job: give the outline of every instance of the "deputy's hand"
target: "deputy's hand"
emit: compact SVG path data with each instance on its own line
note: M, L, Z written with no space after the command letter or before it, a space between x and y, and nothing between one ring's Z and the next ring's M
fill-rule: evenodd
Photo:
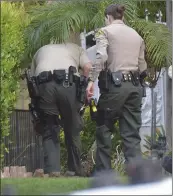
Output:
M88 102L92 97L94 94L94 84L91 80L88 84L86 91L87 97Z

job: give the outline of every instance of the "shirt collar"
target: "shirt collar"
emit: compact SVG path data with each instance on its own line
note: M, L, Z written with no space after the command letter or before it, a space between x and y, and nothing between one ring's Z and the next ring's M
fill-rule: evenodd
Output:
M115 20L111 23L114 24L123 24L125 23L121 20Z

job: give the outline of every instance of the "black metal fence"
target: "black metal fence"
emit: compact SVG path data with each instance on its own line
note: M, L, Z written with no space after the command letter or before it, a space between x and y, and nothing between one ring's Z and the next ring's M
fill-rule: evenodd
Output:
M15 110L10 117L10 135L5 140L6 147L7 147L9 151L10 152L5 154L4 166L26 166L27 171L30 172L34 172L36 168L37 169L39 168L43 168L43 156L42 143L41 138L36 136L33 129L30 112L26 110Z

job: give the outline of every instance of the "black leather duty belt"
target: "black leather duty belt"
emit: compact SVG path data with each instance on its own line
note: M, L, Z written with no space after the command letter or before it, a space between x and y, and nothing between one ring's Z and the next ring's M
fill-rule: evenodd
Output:
M135 86L138 85L139 85L140 77L139 73L138 71L134 72L130 72L126 74L124 74L120 71L116 72L112 72L111 75L111 82L116 85L117 85L117 86L121 84L121 82L125 82L127 81L132 82Z
M55 81L56 83L61 84L65 87L68 87L73 84L70 84L76 81L74 80L77 80L78 76L73 75L73 77L72 81L69 81L69 74L65 72L67 71L65 70L54 70L53 73L53 75L51 71L45 71L40 73L36 78L36 82L38 85L41 84L46 83L51 81Z

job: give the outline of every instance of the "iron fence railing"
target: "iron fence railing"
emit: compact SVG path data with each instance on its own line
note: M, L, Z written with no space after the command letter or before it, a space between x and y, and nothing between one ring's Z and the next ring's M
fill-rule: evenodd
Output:
M27 171L30 172L34 172L36 168L37 169L39 168L43 168L43 154L42 143L41 138L37 137L34 132L31 120L31 116L29 111L25 110L14 110L10 117L10 133L9 137L5 138L5 144L9 151L9 153L6 153L5 156L4 162L4 166L26 166Z

